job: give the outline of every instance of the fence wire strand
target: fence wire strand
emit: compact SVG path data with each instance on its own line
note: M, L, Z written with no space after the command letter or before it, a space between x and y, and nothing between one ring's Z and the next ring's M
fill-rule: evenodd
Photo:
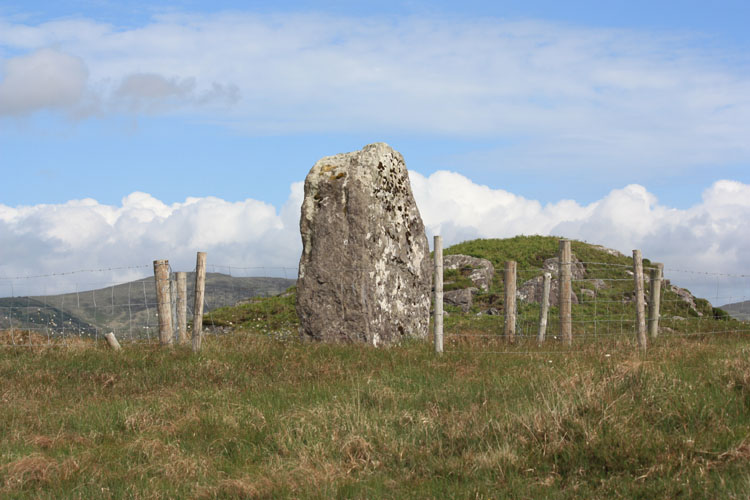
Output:
M77 338L101 342L105 333L113 332L122 341L153 344L159 341L155 279L148 264L0 278L0 284L9 292L0 302L0 347L32 347L36 345L70 344ZM726 303L747 301L750 296L750 275L665 268L661 288L660 336L690 338L712 335L745 334L750 332L750 305L738 314L745 320L741 322L726 317L716 306ZM536 297L544 272L550 272L556 280L556 268L528 266L517 270L518 281L515 343L503 348L503 324L502 283L476 295L478 302L469 312L463 312L446 298L445 304L448 312L445 337L446 352L475 352L502 354L541 354L547 351L523 350L522 345L536 344L540 308ZM571 266L573 349L549 351L556 354L575 351L581 344L608 339L635 341L636 317L635 283L632 266L619 263L575 262ZM252 297L266 297L283 292L297 276L297 268L225 264L207 264L207 271L212 277L206 284L203 304L205 333L229 332L235 326L217 318L216 311L225 306L252 302ZM259 308L251 320L254 329L248 335L291 337L297 335L289 327L279 328L269 326L273 319L270 312ZM553 293L547 325L547 340L553 343L560 334L559 299ZM177 341L178 325L176 318L177 299L174 270L169 267L172 336ZM138 280L119 283L112 279L94 280L83 277L88 274L113 277L120 271L137 271L143 276ZM711 290L711 302L693 296L675 284L684 281L701 284L702 289ZM193 268L188 274L187 289L188 326L193 316L194 272ZM57 280L80 276L65 293L46 294L48 288L55 289ZM644 266L644 294L647 306L650 301L650 271L657 267ZM352 268L332 271L332 275L338 273L362 274L372 269ZM482 315L485 328L478 332L469 315Z

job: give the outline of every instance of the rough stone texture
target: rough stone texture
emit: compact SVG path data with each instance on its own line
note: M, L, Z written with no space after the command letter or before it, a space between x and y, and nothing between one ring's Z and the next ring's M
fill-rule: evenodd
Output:
M490 308L484 311L480 311L477 315L493 315L495 316L500 315L500 311L498 309L494 308Z
M593 300L596 296L596 292L593 290L582 288L580 291L582 295L583 295Z
M376 143L364 147L361 151L321 158L306 176L300 226L303 245L297 284L297 311L301 321L300 331L301 337L315 340L364 342L374 345L396 343L406 336L427 337L431 297L432 265L423 223L412 194L406 167L402 155L383 143Z
M702 317L704 315L696 308L695 298L691 292L686 289L677 286L670 283L668 288L673 292L678 295L680 299L688 305L693 312Z
M450 269L467 270L466 276L471 280L474 285L484 292L488 291L492 283L495 271L494 267L489 260L463 255L458 254L454 255L447 255L443 257L444 269Z
M543 291L543 276L538 276L523 283L517 292L517 297L522 301L534 303L541 303ZM549 306L559 306L559 278L553 277L550 283L550 287ZM579 300L575 293L571 290L570 300L572 304L578 304Z
M472 291L469 287L465 289L461 289L444 292L443 299L443 303L462 308L462 312L467 313L470 309L473 303Z
M608 248L601 245L591 245L592 248L598 250L603 251L609 254L610 255L618 257L624 257L624 254L614 249Z
M535 303L541 303L543 291L543 276L538 276L523 283L517 292L517 297L523 301ZM544 272L548 272L552 274L552 278L550 284L550 289L549 306L559 306L559 262L557 257L545 259L543 266ZM579 280L585 278L585 268L575 255L571 255L571 280ZM579 300L575 293L571 289L571 304L578 304Z
M577 258L574 254L571 254L571 276L572 280L579 280L585 278L585 267ZM552 274L553 280L557 278L559 274L559 259L556 257L545 259L543 264L544 272L549 272Z

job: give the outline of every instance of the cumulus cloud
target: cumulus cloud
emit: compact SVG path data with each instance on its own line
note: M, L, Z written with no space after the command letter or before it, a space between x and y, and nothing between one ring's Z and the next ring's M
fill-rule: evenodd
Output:
M346 132L410 132L507 139L500 150L483 152L482 164L494 164L500 159L516 168L546 168L551 164L601 171L624 167L648 169L740 162L750 158L746 124L750 121L750 81L746 55L716 48L699 50L692 39L644 32L575 27L539 21L513 22L496 19L399 18L390 19L342 17L308 14L263 15L237 12L196 16L176 13L157 17L138 27L119 27L90 20L62 20L30 26L0 19L0 46L15 52L32 51L54 46L83 59L90 70L90 88L102 98L104 110L171 111L177 108L202 113L210 103L212 123L224 123L251 133Z
M44 48L33 52L27 55L11 58L5 61L0 82L0 115L26 115L42 109L54 108L68 110L80 103L85 93L88 74L86 66L80 58L56 50Z
M167 78L161 75L153 73L136 73L125 76L113 94L111 104L114 109L124 106L131 111L136 112L141 111L156 112L170 108L177 108L186 104L201 105L236 103L240 98L240 93L237 85L225 85L214 82L209 89L200 92L196 92L196 79L192 77L182 79L176 78Z
M296 273L282 268L296 265L301 246L299 236L292 229L298 222L298 214L302 193L301 186L293 185L288 203L280 210L266 203L252 199L236 202L230 202L212 197L187 199L182 203L166 204L146 193L136 192L125 197L119 206L101 204L92 199L74 200L61 204L12 207L0 205L0 238L4 243L3 264L0 268L0 295L8 294L11 281L15 286L14 293L22 293L23 287L32 287L26 293L39 293L43 290L77 286L90 287L85 282L102 278L117 282L150 274L148 266L154 259L167 258L175 270L190 270L194 265L196 251L208 251L212 266L230 266L246 274L296 277ZM121 270L102 275L74 275L42 280L8 280L4 278L89 269L123 267L146 266L139 271Z
M701 201L687 209L677 209L659 204L658 199L643 186L631 185L615 190L593 203L582 205L572 200L564 200L543 205L535 200L529 200L503 190L496 190L477 184L457 173L441 171L427 177L415 172L411 173L412 186L429 234L442 234L447 245L471 238L490 238L537 234L561 236L604 245L630 256L632 249L641 249L646 257L665 264L667 276L720 304L750 299L750 280L736 275L750 275L750 265L745 257L750 251L750 210L750 185L730 180L718 181L705 190ZM719 277L710 273L720 273L734 276Z
M146 193L131 193L117 206L101 204L92 199L74 200L63 204L11 207L0 205L0 238L4 243L3 265L0 269L0 278L84 269L144 265L141 271L115 271L108 279L120 281L150 274L149 264L156 258L168 258L176 270L193 268L196 251L208 251L211 265L231 266L235 273L295 277L300 252L299 213L303 195L302 182L291 185L289 199L280 209L255 199L233 202L212 197L187 199L181 203L166 204ZM647 258L665 263L667 276L718 303L740 300L749 292L748 280L721 278L722 296L715 299L716 277L682 272L688 270L717 273L750 275L746 256L750 254L750 185L728 180L718 181L706 189L701 200L686 210L664 206L640 184L613 190L596 202L584 205L568 199L544 205L506 191L484 187L457 173L443 171L427 176L411 171L411 184L429 236L441 233L447 246L467 239L507 237L536 234L562 236L609 246L629 255L632 249L641 249ZM47 286L82 286L78 274L39 282ZM0 279L0 294L7 294L10 280L17 286L35 284L28 281Z
M115 93L118 97L129 99L142 99L146 100L157 99L163 99L173 97L183 97L191 92L195 86L195 78L190 78L183 80L169 80L157 74L148 74L141 73L130 75L123 79L119 87Z

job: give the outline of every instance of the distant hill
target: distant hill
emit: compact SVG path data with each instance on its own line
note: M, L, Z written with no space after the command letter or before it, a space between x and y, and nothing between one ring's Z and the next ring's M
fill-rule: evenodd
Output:
M741 302L733 303L721 306L720 309L726 311L729 315L738 320L743 321L750 321L750 301L745 301Z
M46 296L0 298L0 329L14 328L40 330L52 334L74 332L85 335L95 335L114 331L126 337L138 338L152 335L157 331L156 296L153 276L143 279L90 291ZM295 280L282 278L254 277L234 277L219 273L207 273L204 312L209 312L217 308L233 305L253 297L277 295L295 284ZM192 318L195 274L187 272L188 304L188 315Z

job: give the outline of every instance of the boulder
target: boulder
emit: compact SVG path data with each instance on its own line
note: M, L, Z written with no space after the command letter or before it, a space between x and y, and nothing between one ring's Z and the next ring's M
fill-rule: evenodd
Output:
M485 292L489 291L495 272L494 267L489 260L460 254L444 256L443 261L444 269L456 269L461 271L465 276L469 278L476 287Z
M522 301L534 303L541 303L543 291L543 276L538 276L525 282L517 291L517 297ZM549 305L555 307L559 305L559 278L553 277L550 283L550 288ZM571 290L570 300L572 304L578 304L579 300L575 293Z
M609 248L599 245L591 245L592 248L598 250L603 251L610 255L618 257L626 257L622 253L614 249Z
M467 313L470 309L473 303L472 293L470 289L459 289L444 292L443 297L444 304L447 304L461 308L462 312Z
M584 266L573 253L571 256L571 276L572 280L579 280L584 278L586 271ZM549 258L544 261L543 266L544 272L549 272L552 274L553 282L559 275L559 260L556 256L552 258Z
M677 294L680 299L689 306L689 307L697 316L702 317L703 313L698 310L695 300L695 296L688 290L668 283L669 288L673 293Z
M523 283L519 288L517 292L517 297L523 301L535 303L541 303L543 291L543 276L538 276ZM544 272L549 272L552 276L550 284L550 293L549 302L550 306L559 306L559 261L557 257L553 257L545 260L543 264ZM575 255L571 255L571 276L572 280L579 280L584 278L586 273L584 265L577 259ZM575 293L571 289L571 304L578 304L579 300Z
M431 297L432 268L428 243L421 217L413 197L403 157L385 143L367 145L360 151L322 158L312 168L306 178L300 225L303 247L297 284L297 310L300 320L300 333L303 338L326 341L364 342L374 345L397 343L406 336L426 337L428 331Z

